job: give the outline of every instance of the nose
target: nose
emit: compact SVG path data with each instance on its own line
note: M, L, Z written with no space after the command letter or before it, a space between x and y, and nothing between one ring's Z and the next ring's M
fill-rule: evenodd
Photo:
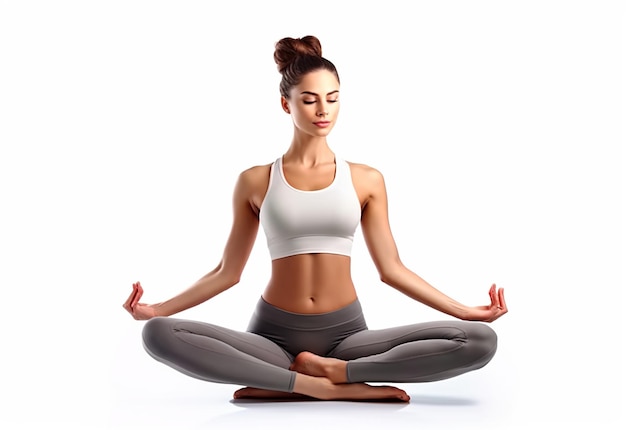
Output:
M328 115L328 108L326 104L322 101L319 102L318 107L317 116L322 117L324 117Z

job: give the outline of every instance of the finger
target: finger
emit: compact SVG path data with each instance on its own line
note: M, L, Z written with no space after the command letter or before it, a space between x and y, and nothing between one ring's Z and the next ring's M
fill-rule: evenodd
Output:
M507 312L508 310L504 296L504 289L500 289L498 292L499 300L501 308L505 311L503 312Z
M491 284L493 285L490 287L489 293L491 304L491 305L495 305L498 306L498 301L496 291L495 284Z
M134 300L137 293L137 284L135 283L133 283L133 289L131 293L126 301L123 306L124 308L128 310L132 308L132 304Z
M129 305L131 309L134 309L134 307L137 301L137 297L139 293L139 284L138 282L133 284L133 292L131 300Z
M137 295L136 293L135 297L131 303L131 308L135 309L134 308L137 304L141 298L143 294L143 288L142 288L140 283L138 281L136 285L137 291Z
M494 283L492 286L494 292L493 295L493 304L495 304L499 312L503 309L505 309L505 305L503 299L502 293L503 289L496 289L496 285Z

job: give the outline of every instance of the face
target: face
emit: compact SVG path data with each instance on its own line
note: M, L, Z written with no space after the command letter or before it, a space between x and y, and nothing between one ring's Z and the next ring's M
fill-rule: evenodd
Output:
M301 83L291 89L289 99L281 98L282 109L291 115L295 127L300 131L311 136L324 137L328 135L334 126L339 110L339 84L335 75L327 70L317 70L304 75Z

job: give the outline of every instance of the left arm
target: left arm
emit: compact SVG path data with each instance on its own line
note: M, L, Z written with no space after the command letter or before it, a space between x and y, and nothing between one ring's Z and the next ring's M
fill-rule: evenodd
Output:
M355 166L355 184L365 196L362 212L361 225L367 247L380 276L381 281L391 286L406 295L434 309L463 320L473 320L491 322L503 315L507 312L503 289L496 290L495 284L490 287L489 294L491 302L489 305L472 307L464 305L441 292L406 267L401 260L389 224L387 194L383 176L379 171L367 166Z

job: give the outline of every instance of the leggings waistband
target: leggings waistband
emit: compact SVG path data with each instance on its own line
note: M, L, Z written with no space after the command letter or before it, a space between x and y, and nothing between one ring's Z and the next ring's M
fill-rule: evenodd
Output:
M325 313L311 314L304 314L287 311L274 306L267 302L261 297L256 306L253 318L263 321L271 322L286 328L302 330L316 330L325 329L348 323L359 319L364 320L361 306L358 299L347 305L337 310Z

